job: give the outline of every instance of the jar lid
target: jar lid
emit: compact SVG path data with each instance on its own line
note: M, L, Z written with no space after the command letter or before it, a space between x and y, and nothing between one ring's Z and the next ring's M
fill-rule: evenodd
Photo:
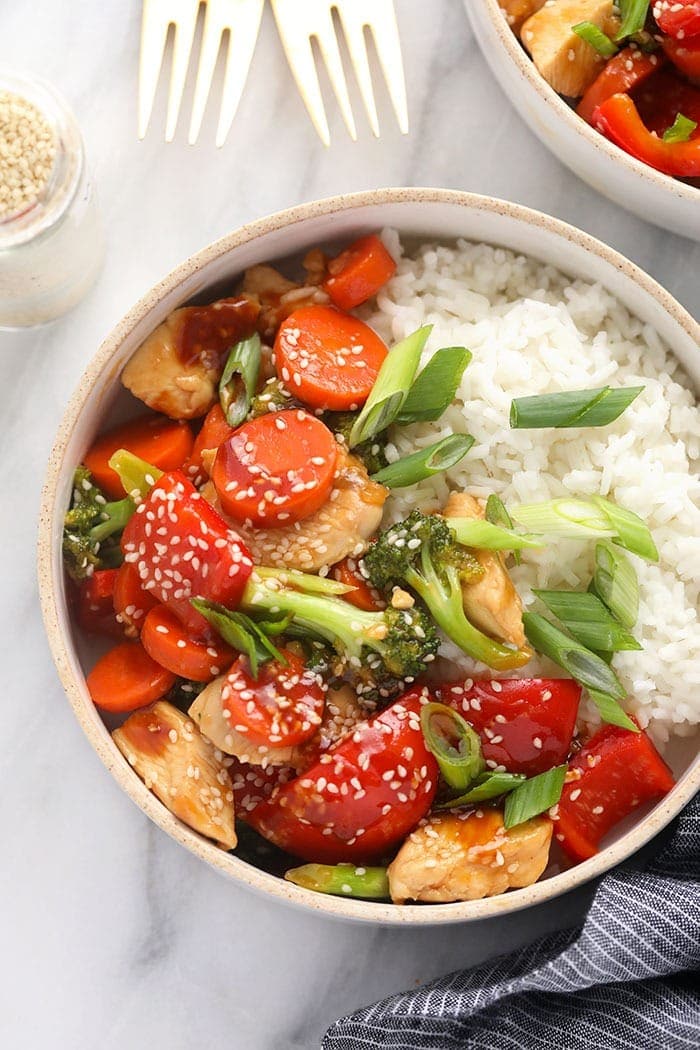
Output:
M49 83L38 77L23 75L0 64L0 94L15 95L36 107L54 137L55 153L50 174L39 190L36 198L28 203L18 212L14 212L4 219L0 215L0 251L33 240L58 222L69 208L77 192L84 166L84 153L81 134L76 120L66 101Z

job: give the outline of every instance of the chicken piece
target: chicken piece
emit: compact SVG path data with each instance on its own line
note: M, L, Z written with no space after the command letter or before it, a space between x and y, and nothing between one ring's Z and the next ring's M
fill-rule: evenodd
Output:
M204 415L216 400L218 384L229 349L235 342L253 333L260 306L249 297L242 296L234 299L223 299L206 306L180 308L172 312L142 344L129 360L122 374L122 384L151 408L175 419L191 419Z
M573 98L579 98L598 76L606 61L593 47L573 32L572 27L583 21L591 21L609 36L615 36L620 24L618 17L613 13L613 0L550 0L522 24L521 39L542 76L558 94Z
M372 481L361 461L338 446L334 485L328 500L318 511L301 521L282 528L253 528L225 518L246 543L255 562L267 566L299 570L311 573L316 572L322 567L334 564L349 555L360 556L367 548L369 539L379 527L388 491L385 487ZM215 487L210 482L202 489L202 495L222 514Z
M365 714L352 689L347 686L328 690L322 721L318 731L308 743L298 746L276 747L255 744L243 733L234 728L224 713L223 691L227 676L222 675L207 685L190 707L189 714L204 735L220 750L250 765L291 767L299 771L307 767L318 755L347 733Z
M483 575L474 581L462 581L462 593L465 612L473 624L490 636L513 645L520 649L526 644L522 618L522 603L505 566L503 553L476 549L472 551L484 570ZM442 513L446 517L481 519L485 517L484 509L476 499L467 493L452 492Z
M533 14L545 5L546 0L499 0L499 5L505 14L506 20L514 33L518 34L523 23Z
M258 324L258 328L263 338L273 340L279 326L293 311L303 306L314 304L328 304L330 300L327 294L314 284L299 285L289 280L272 267L265 265L258 265L248 269L245 273L243 283L243 294L253 296L259 301L261 308Z
M146 785L172 813L197 832L214 840L225 849L233 849L237 843L234 821L234 804L231 780L220 753L199 731L189 718L168 702L160 701L149 708L135 712L112 735L116 745Z
M328 275L328 259L322 249L318 248L314 248L309 251L303 259L302 264L306 272L305 286L313 285L317 286L321 285Z
M411 900L437 903L478 899L503 893L510 888L521 888L536 882L547 865L552 834L552 822L547 817L539 816L506 831L503 825L503 814L499 809L486 809L432 815L408 836L388 870L391 897L396 904Z

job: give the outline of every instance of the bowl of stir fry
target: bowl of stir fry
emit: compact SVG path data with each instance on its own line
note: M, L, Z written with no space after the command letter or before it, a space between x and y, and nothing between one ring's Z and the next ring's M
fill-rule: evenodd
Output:
M646 275L603 245L557 221L504 202L441 190L381 190L301 206L237 230L185 262L133 308L100 348L66 411L49 464L42 515L38 573L46 628L62 684L87 737L119 784L162 829L225 875L273 897L343 917L383 922L451 922L509 912L557 895L601 873L645 843L675 815L697 787L697 592L698 325Z
M559 159L601 193L646 220L696 240L700 237L700 4L695 0L531 0L476 0L465 5L479 45L495 76L531 129Z

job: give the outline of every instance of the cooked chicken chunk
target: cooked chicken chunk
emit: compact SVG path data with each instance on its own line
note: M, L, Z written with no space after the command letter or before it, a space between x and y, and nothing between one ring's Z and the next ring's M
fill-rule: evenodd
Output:
M547 817L539 816L508 830L504 829L502 812L493 808L471 812L453 812L431 816L408 837L388 869L391 898L397 904L408 900L438 902L472 900L504 893L507 889L524 887L537 881L547 865L553 824Z
M171 704L160 700L150 708L135 712L112 735L116 745L146 785L172 813L197 832L216 841L225 849L233 849L237 842L234 823L234 805L231 781L220 754L210 742L204 738L192 721Z
M526 645L522 619L522 603L505 566L505 561L502 553L475 549L474 554L484 570L483 575L474 581L462 583L462 592L465 611L473 624L490 636L520 648ZM452 492L442 513L447 517L459 517L471 519L484 518L485 514L483 507L475 498L466 493Z
M499 0L499 5L504 12L508 23L515 33L518 33L524 21L526 20L543 6L546 0Z
M608 35L614 36L620 23L613 11L613 0L550 0L522 24L521 39L542 76L559 94L574 98L581 96L600 73L606 60L589 44L572 31L572 27L584 21L592 22Z
M265 338L273 338L280 324L295 310L303 306L314 304L326 304L330 301L328 296L321 288L310 282L304 285L299 285L289 280L272 267L264 264L249 268L245 273L243 283L243 293L255 297L261 305L261 310L258 325L259 330Z
M189 714L204 735L220 750L250 765L271 766L288 766L302 771L319 751L325 750L364 718L365 714L352 689L345 685L328 691L322 721L318 731L309 743L300 746L286 747L259 746L248 739L245 733L236 730L224 713L225 702L222 695L227 677L222 675L210 683L199 695L189 709Z
M363 464L340 446L338 450L334 486L328 501L312 515L290 526L271 529L247 527L238 523L231 523L248 546L256 563L269 566L315 572L321 567L334 564L349 555L360 556L367 548L369 539L376 531L381 521L383 507L388 495L387 489L371 480ZM203 496L221 513L221 509L213 484L207 484L202 491Z

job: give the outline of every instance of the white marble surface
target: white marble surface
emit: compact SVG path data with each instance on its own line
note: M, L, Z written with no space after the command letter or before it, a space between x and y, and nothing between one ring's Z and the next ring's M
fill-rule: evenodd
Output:
M0 59L47 76L65 93L78 115L98 182L108 237L107 262L96 289L73 314L43 331L1 336L2 506L4 714L0 731L0 805L5 839L0 854L0 1045L8 1050L117 1050L196 1050L305 1050L316 1046L332 1018L381 996L492 955L575 918L585 905L586 893L501 922L414 932L338 924L267 902L216 876L149 823L106 774L71 715L50 660L38 610L34 546L39 495L46 457L65 402L102 337L141 293L187 254L247 220L301 201L353 189L402 184L459 187L506 197L552 212L603 238L649 270L697 315L700 310L700 247L644 224L604 201L550 157L519 120L486 71L458 0L397 0L408 79L412 132L406 139L398 135L381 94L384 137L374 142L360 116L360 142L350 143L333 108L333 147L325 152L312 130L284 62L268 10L245 97L227 147L215 152L211 118L197 148L162 143L163 98L146 142L135 140L135 97L140 5L136 0L37 1L0 5Z

